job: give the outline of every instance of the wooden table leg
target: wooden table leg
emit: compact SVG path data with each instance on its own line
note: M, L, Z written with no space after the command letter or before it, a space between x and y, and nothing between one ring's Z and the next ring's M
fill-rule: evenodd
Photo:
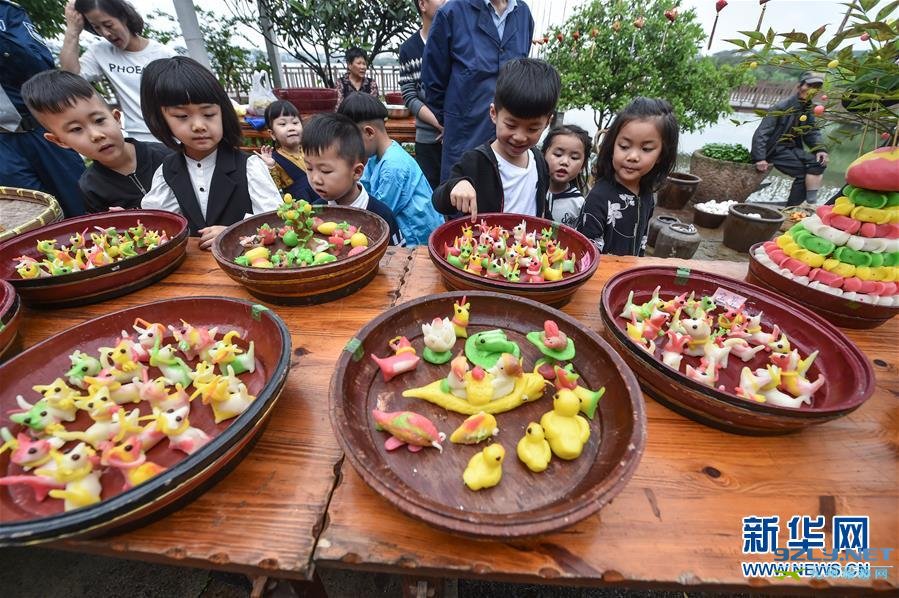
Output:
M456 598L448 596L445 590L445 580L442 578L407 576L402 576L401 579L403 598Z

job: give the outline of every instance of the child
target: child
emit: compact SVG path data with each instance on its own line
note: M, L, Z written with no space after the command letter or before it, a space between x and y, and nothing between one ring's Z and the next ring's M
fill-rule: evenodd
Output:
M304 199L312 203L320 199L314 192L309 184L305 169L305 162L301 146L303 126L299 113L294 105L288 101L278 100L270 104L265 111L265 121L272 137L277 142L277 149L273 150L268 146L262 148L259 154L270 170L271 176L282 193L290 193L295 199Z
M595 243L600 252L618 255L644 255L648 226L654 207L653 193L664 181L673 168L676 160L678 140L678 125L670 104L663 100L638 97L618 114L600 145L596 165L596 183L587 197L577 229Z
M389 228L389 241L391 245L403 246L405 241L389 206L370 196L359 183L364 169L365 149L360 132L354 122L342 114L326 113L314 116L307 123L303 137L302 146L305 156L309 181L316 193L330 205L350 206L369 210L385 220Z
M432 190L419 165L400 145L388 136L385 125L388 110L381 102L371 95L355 92L349 95L338 108L338 112L345 115L357 124L362 135L368 160L362 176L361 182L368 194L386 204L394 214L404 238L409 246L427 244L431 231L443 223L443 219L436 213L431 203Z
M188 57L180 56L151 62L145 69L141 83L141 104L144 118L154 136L177 152L166 158L154 175L151 189L140 205L145 209L160 209L181 213L187 218L192 236L200 236L200 249L210 249L214 238L226 227L251 215L275 210L281 202L281 196L260 156L249 156L238 149L241 139L239 122L229 99L221 85L210 71Z
M53 69L35 75L22 86L22 97L32 114L49 131L43 135L49 141L63 148L70 148L93 161L81 176L78 182L87 212L101 212L113 207L128 209L139 208L143 198L150 189L154 173L171 151L160 143L146 143L130 138L124 138L121 126L121 112L112 110L85 79L69 72Z
M542 216L546 213L546 197L549 184L548 167L542 154L534 147L553 114L560 92L560 77L554 68L542 60L522 58L507 62L500 70L497 80L494 102L490 105L490 116L496 127L496 138L491 144L485 144L464 153L460 161L454 165L449 178L433 192L432 202L439 213L452 215L471 214L471 221L476 222L478 212L503 212Z
M548 212L553 220L576 228L584 202L584 193L586 189L586 166L589 162L591 150L591 143L588 133L582 128L576 125L557 125L550 130L543 143L542 150L547 162L550 175L550 195Z

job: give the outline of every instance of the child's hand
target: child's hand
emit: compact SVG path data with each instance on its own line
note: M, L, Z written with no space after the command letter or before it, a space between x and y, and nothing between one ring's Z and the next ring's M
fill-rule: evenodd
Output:
M199 230L200 235L201 233L199 248L205 250L211 250L214 239L227 228L224 226L210 226Z
M260 156L267 168L271 169L275 167L276 163L272 156L273 150L272 146L262 146L256 154Z
M64 11L64 16L67 28L72 30L80 34L84 27L84 20L82 16L75 8L75 0L69 0L66 5Z
M450 192L450 203L458 210L463 213L471 213L471 222L476 222L477 218L477 196L474 188L468 180L462 180L453 187Z

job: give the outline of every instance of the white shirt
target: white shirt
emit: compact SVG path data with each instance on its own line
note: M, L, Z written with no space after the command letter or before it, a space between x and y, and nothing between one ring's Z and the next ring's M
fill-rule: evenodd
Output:
M105 76L113 87L125 119L124 127L128 136L140 141L151 142L160 141L151 135L143 119L140 102L140 83L143 69L154 60L176 56L174 51L151 39L143 50L131 52L119 49L104 40L90 46L80 58L81 76L90 81L97 81Z
M358 189L359 188L360 192L356 199L347 207L350 207L364 209L368 209L369 198L369 194L361 184L357 184ZM332 200L328 200L328 206L334 206L338 205L336 201Z
M272 178L267 167L259 156L253 155L248 158L246 166L247 172L247 182L251 203L252 212L243 216L245 218L251 215L276 210L283 200ZM189 176L202 214L205 220L209 198L209 191L216 164L217 150L198 162L185 156ZM162 165L154 173L151 189L144 197L141 203L141 209L155 209L181 213L177 198L165 180Z
M508 213L524 214L533 216L537 213L536 196L536 188L538 180L537 167L530 150L526 153L528 160L527 166L522 168L507 161L494 150L504 193L504 201L503 212Z

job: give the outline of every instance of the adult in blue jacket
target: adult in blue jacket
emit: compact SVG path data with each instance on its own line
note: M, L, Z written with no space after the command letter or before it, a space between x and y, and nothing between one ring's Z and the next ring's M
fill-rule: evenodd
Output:
M426 102L444 128L440 180L446 180L451 169L465 151L492 140L495 136L495 127L489 118L489 106L493 99L498 71L505 62L528 55L534 30L534 22L529 9L523 0L450 0L437 12L425 47L421 77L425 88Z
M21 85L33 75L55 67L52 55L27 14L17 3L0 0L0 186L19 187L44 191L56 197L66 217L84 214L83 199L79 190L78 181L84 170L84 163L78 154L71 150L58 147L42 137L45 131L28 111L20 95Z

